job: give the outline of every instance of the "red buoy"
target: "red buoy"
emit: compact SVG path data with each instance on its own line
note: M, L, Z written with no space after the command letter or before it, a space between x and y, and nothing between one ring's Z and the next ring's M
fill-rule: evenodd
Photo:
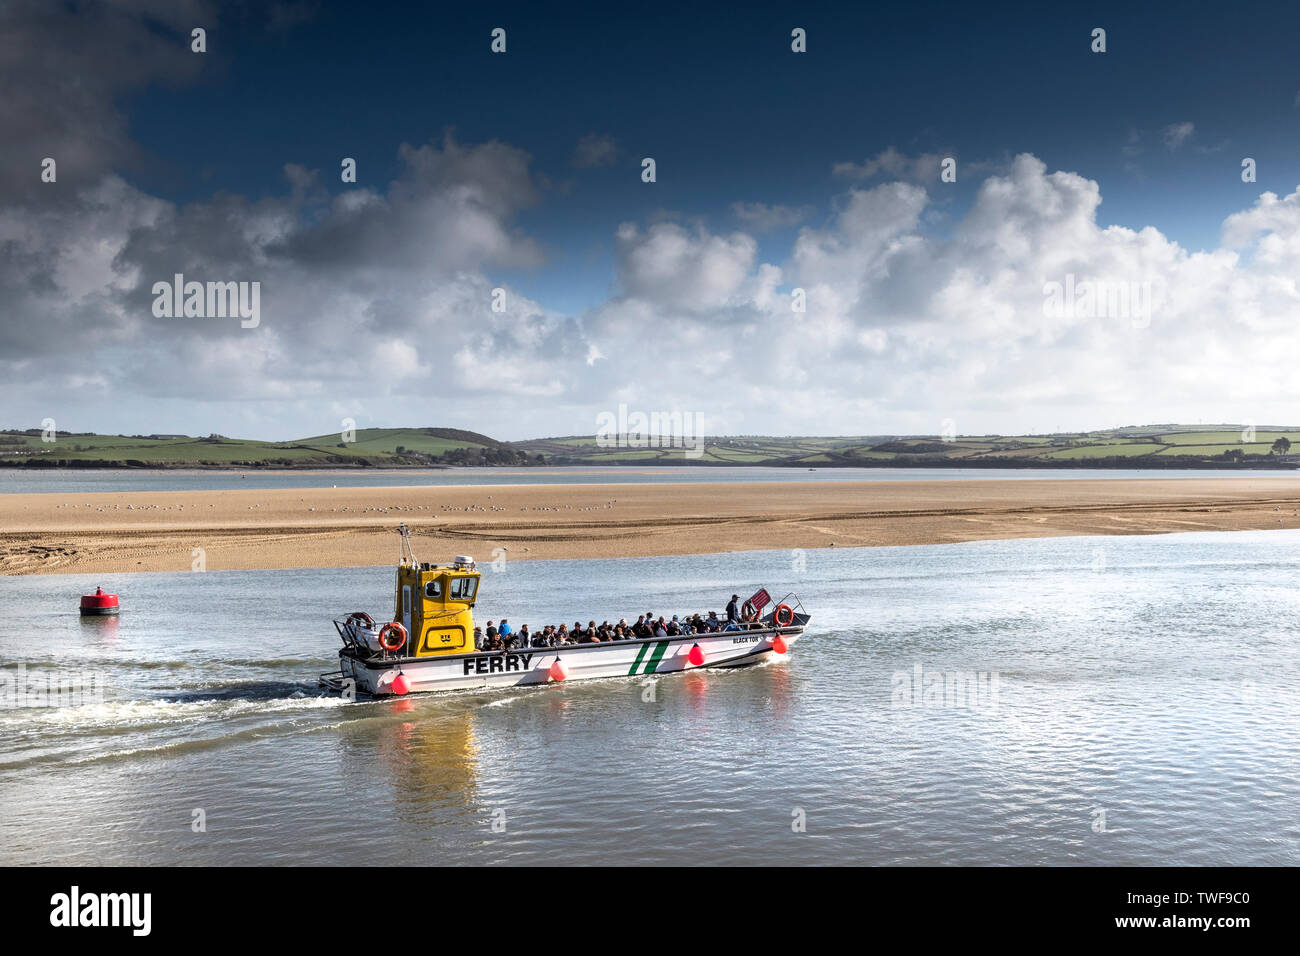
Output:
M410 683L403 673L399 673L392 682L392 692L399 695L406 695L410 690Z
M693 645L688 654L688 660L691 665L695 666L699 666L703 664L705 659L705 655L699 645Z
M548 672L551 679L555 681L562 681L566 679L568 675L567 668L558 657L550 667Z
M119 602L118 595L106 593L98 586L95 594L82 596L80 600L80 612L82 616L96 616L115 615L119 613Z
M788 650L788 645L780 634L778 634L773 638L772 645L772 650L778 654L785 654Z

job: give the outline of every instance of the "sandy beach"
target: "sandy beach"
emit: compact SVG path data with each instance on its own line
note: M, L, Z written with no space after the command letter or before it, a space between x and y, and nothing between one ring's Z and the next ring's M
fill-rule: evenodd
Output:
M396 561L398 522L407 522L422 560L441 560L467 553L484 563L493 559L600 558L770 549L929 544L1004 538L1300 528L1300 478L1127 479L852 482L462 486L89 494L20 494L0 496L0 573L13 574L191 570L199 562L206 570L383 565Z

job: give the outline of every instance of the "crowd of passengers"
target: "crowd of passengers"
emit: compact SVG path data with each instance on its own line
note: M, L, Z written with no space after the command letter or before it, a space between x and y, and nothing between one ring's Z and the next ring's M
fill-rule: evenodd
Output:
M576 620L571 628L564 624L544 626L540 631L532 631L526 623L516 631L505 617L498 624L488 620L486 628L476 627L474 636L476 649L484 651L510 650L532 647L553 647L565 645L677 636L739 630L762 626L757 622L747 623L741 620L736 604L738 598L734 594L726 609L726 620L720 619L715 611L681 618L674 614L670 619L648 612L638 617L635 623L629 624L625 617L613 625L607 620L598 625L593 619L585 626Z

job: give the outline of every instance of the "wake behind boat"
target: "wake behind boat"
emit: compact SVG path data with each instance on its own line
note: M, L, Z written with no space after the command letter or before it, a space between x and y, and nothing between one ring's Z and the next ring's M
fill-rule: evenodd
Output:
M379 623L362 611L333 621L344 646L340 651L340 671L321 676L322 685L339 692L354 691L374 696L486 687L543 684L559 681L669 673L705 667L734 667L760 663L775 654L784 654L802 634L811 617L793 594L775 604L762 588L741 606L734 622L696 616L673 626L680 634L655 634L653 621L648 633L593 640L589 633L577 638L510 633L500 649L486 649L478 644L472 613L480 593L481 575L471 557L458 555L448 566L418 562L412 552L408 529L401 525L402 553L396 571L396 607L392 622Z

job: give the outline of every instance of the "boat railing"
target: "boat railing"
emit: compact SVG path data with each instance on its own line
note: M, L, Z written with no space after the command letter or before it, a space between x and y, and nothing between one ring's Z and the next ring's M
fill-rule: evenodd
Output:
M399 658L403 656L400 652L404 647L392 652L381 649L376 650L356 635L349 620L335 618L332 622L345 646L354 650L359 657L367 662L392 658Z
M773 611L763 620L772 622L766 626L779 628L775 620L775 608L783 604L789 607L792 611L793 619L790 626L803 627L811 619L811 615L804 607L797 594L793 592L789 592L772 606Z
M387 660L408 659L401 653L375 649L354 635L347 619L334 619L333 622L345 646L352 649L358 658L369 663ZM527 648L540 650L564 647L585 648L614 643L656 642L665 639L657 636L645 637L628 636L624 638L597 642L573 642L565 644L528 644ZM670 635L667 639L680 640L698 636L709 636L737 631L770 630L777 628L775 624L761 621L751 621L729 631L725 627L718 631L706 632L683 632L677 635ZM517 652L523 648L510 647L492 650L478 649L462 653L501 654ZM792 609L798 606L796 625L802 624L802 617L809 617L796 597Z
M793 592L789 592L779 601L775 602L774 608L781 604L785 604L798 613L806 616L808 613L802 604L797 594Z

